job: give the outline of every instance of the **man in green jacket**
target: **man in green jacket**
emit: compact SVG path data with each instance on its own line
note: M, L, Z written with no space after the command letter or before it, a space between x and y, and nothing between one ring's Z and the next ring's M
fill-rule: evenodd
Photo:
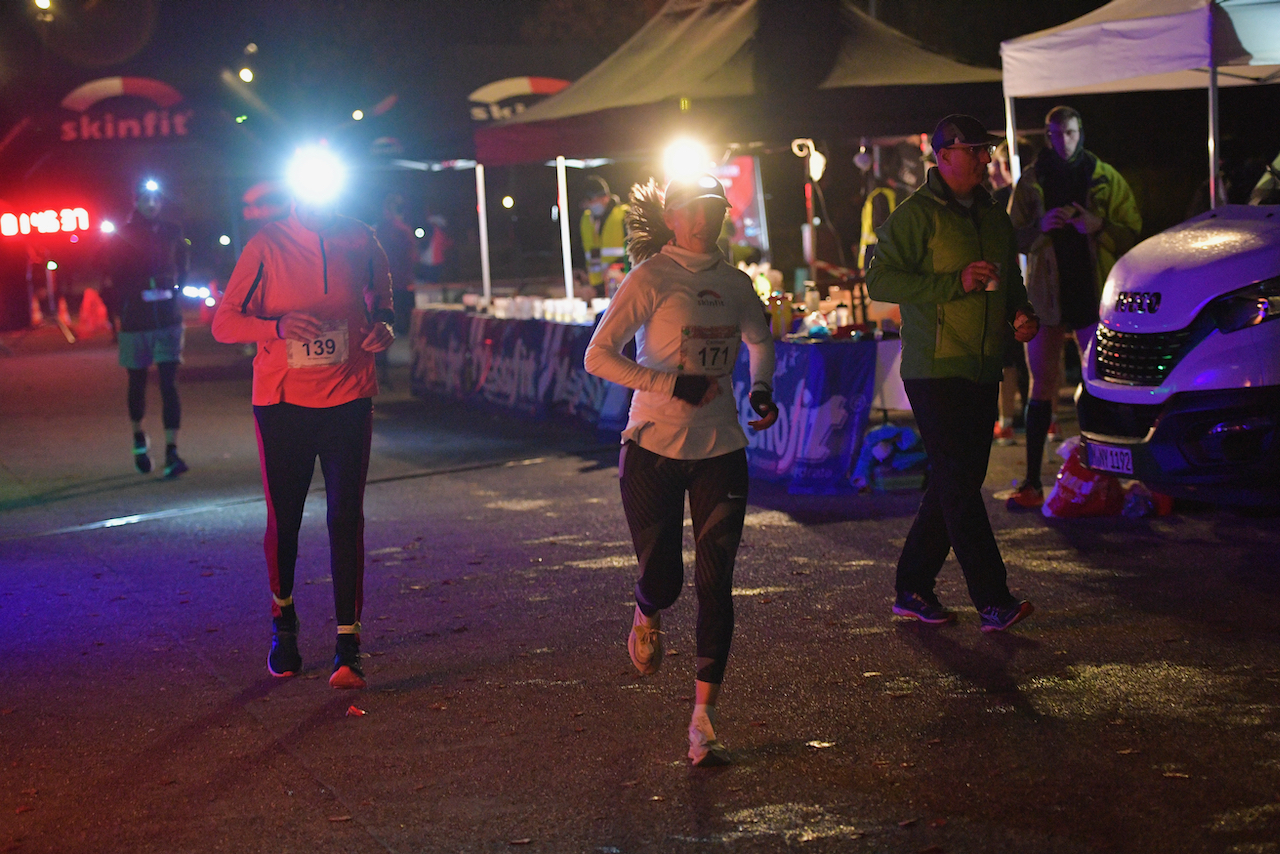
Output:
M1015 598L1007 587L1006 570L990 524L981 490L986 474L1009 324L1017 341L1028 342L1038 331L1039 321L1027 300L1019 269L1014 231L1009 218L982 186L995 141L978 120L961 114L944 117L933 133L932 142L938 165L928 173L925 185L900 205L878 231L878 247L866 276L871 298L900 304L902 316L902 379L932 466L928 484L898 563L894 613L934 624L953 621L956 614L942 606L934 592L936 579L949 552L954 549L984 631L1002 631L1032 613L1032 604Z

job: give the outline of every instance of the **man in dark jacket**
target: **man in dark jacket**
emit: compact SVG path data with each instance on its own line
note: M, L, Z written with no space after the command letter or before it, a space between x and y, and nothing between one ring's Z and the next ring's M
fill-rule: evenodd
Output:
M104 302L118 331L119 362L128 372L128 409L133 428L133 455L137 471L148 474L153 468L148 452L149 440L143 428L148 368L154 363L159 374L166 447L164 477L175 478L189 469L177 453L177 433L180 426L180 404L176 382L177 369L181 361L184 336L182 316L178 302L179 290L187 274L188 252L180 225L158 219L163 202L159 184L150 178L138 187L134 210L126 224L111 237L104 256L107 283L103 291Z
M1040 324L1028 302L1018 266L1016 240L1009 216L982 187L995 138L973 117L952 114L940 122L931 138L938 166L930 170L924 186L896 208L878 234L877 249L866 277L872 299L900 303L902 315L902 379L930 460L931 472L922 502L898 562L894 613L934 624L952 621L956 615L942 606L933 590L947 553L954 549L984 631L1002 631L1033 612L1031 604L1010 595L1005 568L987 514L981 490L988 463L1009 323L1017 341L1025 342L1035 336Z

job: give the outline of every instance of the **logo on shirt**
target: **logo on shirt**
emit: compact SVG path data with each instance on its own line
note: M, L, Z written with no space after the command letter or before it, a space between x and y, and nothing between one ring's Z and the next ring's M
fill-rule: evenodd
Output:
M722 306L725 304L722 296L716 291L709 289L705 289L698 292L697 296L699 305L710 306Z

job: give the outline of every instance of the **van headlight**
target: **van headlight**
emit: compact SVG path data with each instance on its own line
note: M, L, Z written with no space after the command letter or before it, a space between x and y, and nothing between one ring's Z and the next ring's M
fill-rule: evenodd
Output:
M1256 325L1280 316L1280 277L1275 277L1238 290L1212 300L1207 307L1218 329L1225 334Z

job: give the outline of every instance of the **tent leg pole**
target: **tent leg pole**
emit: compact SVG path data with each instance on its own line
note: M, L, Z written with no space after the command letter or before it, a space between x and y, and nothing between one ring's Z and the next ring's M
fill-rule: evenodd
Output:
M478 163L475 168L476 179L478 223L480 245L482 273L482 286L484 305L491 305L491 281L487 215L486 189L483 165Z
M566 297L571 300L574 296L573 277L571 253L568 200L567 191L566 161L564 156L556 156L559 213Z
M1208 83L1209 115L1209 136L1208 141L1210 204L1211 209L1217 207L1225 201L1219 198L1217 176L1218 172L1217 155L1219 132L1219 108L1217 70L1215 65L1210 65Z
M1014 186L1018 181L1021 174L1020 158L1017 141L1016 115L1013 97L1005 95L1004 99L1005 109L1005 130L1009 153L1009 163Z

